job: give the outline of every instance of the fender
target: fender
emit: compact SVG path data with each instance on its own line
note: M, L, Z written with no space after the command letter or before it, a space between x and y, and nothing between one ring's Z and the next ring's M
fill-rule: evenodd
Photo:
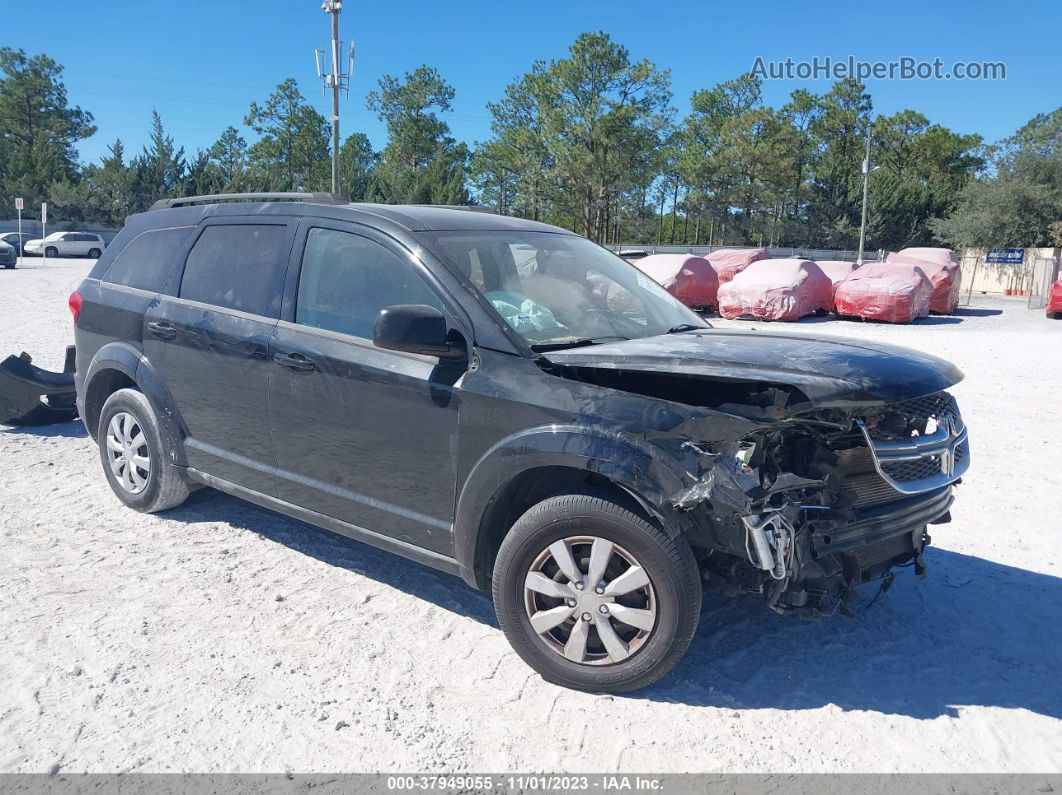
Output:
M491 501L507 483L520 474L541 467L563 467L582 470L603 476L626 491L671 531L667 520L673 513L667 498L690 484L681 460L674 460L648 441L602 428L576 425L550 425L523 430L499 441L474 464L458 495L454 529L454 554L463 577L470 582L475 582L475 561L481 533L481 519Z
M89 388L95 377L105 370L115 370L129 377L147 397L157 417L162 435L172 456L172 463L178 466L187 466L183 442L187 435L187 428L169 391L149 360L144 357L137 345L124 341L115 341L106 344L94 355L83 377L78 372L78 408L82 417L86 417L84 401ZM93 429L86 427L90 434L94 436Z

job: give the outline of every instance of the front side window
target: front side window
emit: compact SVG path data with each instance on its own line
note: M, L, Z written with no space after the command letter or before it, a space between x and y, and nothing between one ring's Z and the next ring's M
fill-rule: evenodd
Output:
M277 287L277 275L288 253L287 239L288 231L284 225L240 224L236 225L213 225L205 227L187 256L179 293L181 298L269 317L278 317L281 297Z
M640 271L608 251L576 235L543 232L477 231L473 232L421 232L427 243L478 289L497 314L532 346L546 348L654 336L685 326L708 327L698 316Z
M295 322L366 339L372 339L374 324L381 309L398 304L424 304L443 310L438 296L408 260L381 244L357 234L324 228L311 228L307 237L299 279Z
M116 257L102 278L104 282L157 292L161 289L179 250L191 234L193 227L178 227L145 231L133 239Z

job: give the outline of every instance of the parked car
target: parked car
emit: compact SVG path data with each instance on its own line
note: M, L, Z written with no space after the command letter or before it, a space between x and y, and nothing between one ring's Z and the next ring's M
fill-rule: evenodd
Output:
M28 233L9 232L9 233L0 234L0 242L6 243L15 249L17 256L25 256L24 248L25 243L32 239L32 235Z
M834 305L836 315L896 323L909 323L919 318L928 316L934 288L920 266L903 263L867 263L836 285L834 291Z
M910 562L922 574L928 524L948 521L954 485L970 465L966 430L948 387L963 377L954 366L934 356L871 342L713 328L633 266L579 236L546 224L452 208L347 204L337 196L254 195L166 200L132 217L69 300L75 326L77 409L99 450L104 475L118 500L137 511L161 511L179 504L195 485L205 485L460 576L472 586L491 589L500 626L519 655L548 681L594 691L630 691L659 679L682 657L697 628L704 583L729 594L756 593L781 614L817 618L844 609L859 584L889 578L893 566ZM623 312L598 302L602 282L627 297Z
M934 291L930 301L930 313L947 315L954 314L958 307L961 282L961 270L959 261L952 250L937 248L906 248L898 252L890 252L886 257L887 263L905 263L919 266L933 285Z
M1053 283L1051 287L1046 308L1046 313L1049 318L1057 319L1062 317L1062 279Z
M846 278L852 273L860 267L857 263L849 261L816 260L815 263L820 269L824 273L830 278L834 285Z
M702 257L685 254L656 254L632 261L632 264L663 287L671 294L692 309L703 311L714 309L717 304L718 278L710 263Z
M43 254L49 257L66 257L85 256L98 259L107 246L101 235L94 233L65 231L52 233L43 239L34 239L27 242L24 248L27 253L38 255Z
M735 248L733 249L721 249L707 254L706 259L711 263L717 274L718 280L720 285L727 283L738 273L756 261L771 258L766 248Z
M15 248L5 242L0 241L0 267L7 269L15 269L17 261L17 253Z
M719 314L728 319L743 317L763 320L793 321L810 314L826 314L833 309L833 282L814 262L798 259L766 259L752 263L718 290Z

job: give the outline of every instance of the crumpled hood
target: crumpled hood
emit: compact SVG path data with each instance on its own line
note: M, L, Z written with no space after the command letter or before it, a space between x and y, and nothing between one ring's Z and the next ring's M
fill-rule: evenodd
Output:
M959 369L943 359L899 346L838 337L801 335L754 330L709 329L549 352L543 356L556 365L581 368L615 369L630 372L654 372L737 381L787 385L797 388L814 405L823 406L880 401L892 402L929 394L947 388L964 378Z

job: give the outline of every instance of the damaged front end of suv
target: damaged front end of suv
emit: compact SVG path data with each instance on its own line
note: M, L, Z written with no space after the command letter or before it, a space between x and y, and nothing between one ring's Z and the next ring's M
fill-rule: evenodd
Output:
M878 580L887 589L895 566L912 566L921 577L927 569L923 553L930 541L927 526L949 522L954 488L970 465L968 434L954 397L945 389L963 378L957 369L942 360L893 347L819 338L813 342L783 335L733 334L715 329L688 335L668 356L607 362L608 350L566 356L569 377L713 410L685 427L690 436L681 446L696 459L685 461L689 483L670 497L670 507L688 518L687 534L707 583L729 595L761 593L776 612L811 619L849 610L858 585ZM725 360L728 353L758 360L754 367ZM801 354L784 362L792 345L801 345Z

